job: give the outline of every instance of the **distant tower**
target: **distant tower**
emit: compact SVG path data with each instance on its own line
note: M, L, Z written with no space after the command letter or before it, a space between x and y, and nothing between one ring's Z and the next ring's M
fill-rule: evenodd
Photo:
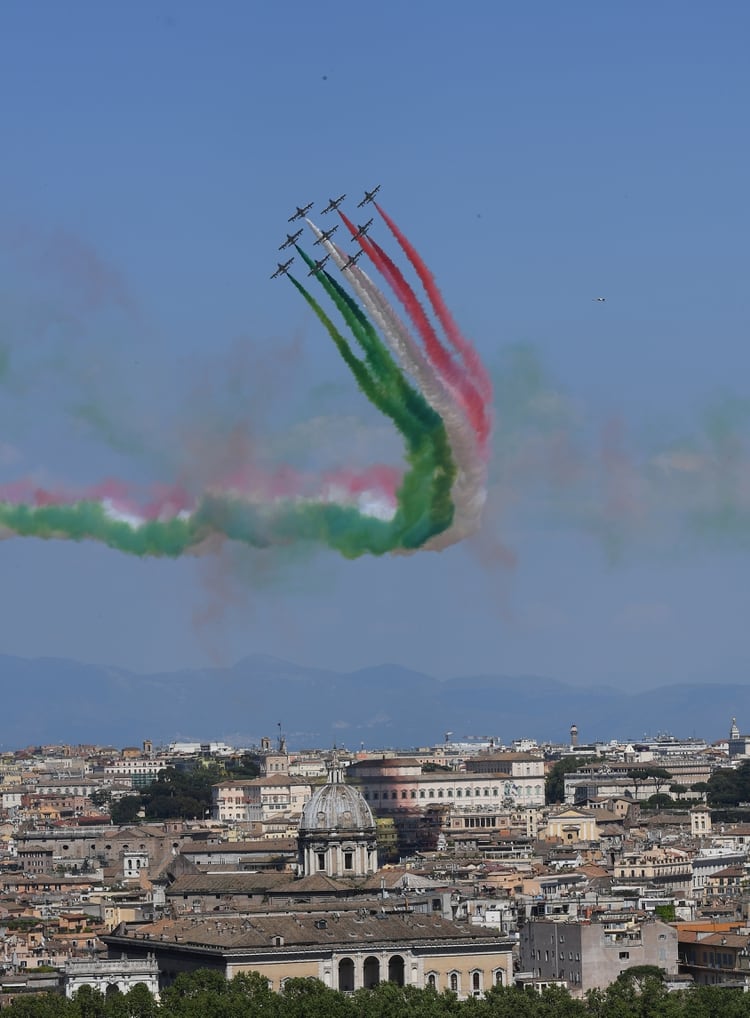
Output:
M577 726L574 722L570 728L570 743L571 747L576 748L578 745L578 730Z
M699 837L703 835L711 834L712 829L710 808L704 803L696 805L690 808L691 828L691 835Z
M740 734L738 726L737 727L736 717L733 717L729 736L730 741L734 740L738 740L740 738Z

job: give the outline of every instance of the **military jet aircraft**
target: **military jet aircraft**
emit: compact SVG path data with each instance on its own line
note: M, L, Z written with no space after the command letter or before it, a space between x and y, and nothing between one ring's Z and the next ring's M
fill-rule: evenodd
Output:
M297 206L294 214L290 218L289 216L288 222L292 222L299 219L303 218L308 211L312 208L314 202L312 202L303 207Z
M346 194L341 194L338 198L334 199L329 199L329 203L327 207L322 210L322 215L332 211L336 210L346 197Z
M357 261L363 252L361 248L359 251L349 257L348 261L341 267L341 272L351 267L357 263Z
M287 234L285 242L279 246L279 250L283 250L293 245L302 234L304 230L300 229L298 231L292 234Z
M323 267L328 260L330 256L328 253L326 256L319 260L315 262L308 273L308 276L319 273Z
M335 233L338 228L338 224L337 224L327 231L322 232L319 238L315 241L313 246L317 245L325 241L329 240L331 236Z
M270 278L272 279L276 278L281 275L287 273L289 268L294 260L293 257L286 262L282 263L281 262L277 263L277 268Z
M368 203L373 201L375 196L380 189L381 185L379 184L371 191L365 190L365 194L363 199L357 204L358 209Z
M366 235L373 221L372 217L364 225L360 225L357 230L355 234L353 234L352 239L356 240L360 237Z

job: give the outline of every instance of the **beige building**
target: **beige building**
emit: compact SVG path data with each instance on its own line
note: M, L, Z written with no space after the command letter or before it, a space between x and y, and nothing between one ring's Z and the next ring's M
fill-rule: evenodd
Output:
M228 979L241 972L259 972L276 991L290 978L315 977L331 988L349 992L362 988L371 988L383 982L454 991L459 997L480 996L494 984L512 984L512 941L491 930L427 915L362 910L348 913L269 915L200 916L182 920L166 920L129 930L124 927L103 938L112 955L134 960L155 956L159 969L161 987L169 985L179 973L205 967L220 970Z
M299 815L312 793L312 786L308 781L282 773L275 773L256 778L222 782L212 786L212 819L227 822L239 822L261 824L281 815L290 813Z
M565 843L586 842L591 842L599 839L599 834L596 814L573 807L568 807L552 813L547 817L546 826L541 832L546 840L559 839Z
M656 846L644 851L624 853L614 866L614 876L616 880L653 884L663 889L684 894L689 892L693 877L693 869L691 857L685 852L675 849Z
M712 829L710 808L705 803L691 807L690 812L691 834L696 837L711 834Z
M498 754L494 756L467 761L467 770L463 772L446 770L424 771L421 762L413 758L393 757L372 758L356 762L347 768L346 779L356 786L375 813L381 814L406 810L419 811L435 806L459 807L465 811L512 806L518 808L544 805L544 761L522 754ZM476 764L479 759L482 769L469 771L468 766Z

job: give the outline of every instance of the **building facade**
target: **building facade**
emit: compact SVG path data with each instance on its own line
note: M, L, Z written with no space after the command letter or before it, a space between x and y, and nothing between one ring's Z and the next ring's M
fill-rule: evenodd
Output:
M572 920L532 919L522 925L520 933L520 951L521 969L538 980L549 981L564 980L572 993L580 995L593 988L606 988L624 971L633 966L653 965L663 969L669 976L678 972L677 932L675 928L652 917L638 919L631 913L607 913L597 920Z

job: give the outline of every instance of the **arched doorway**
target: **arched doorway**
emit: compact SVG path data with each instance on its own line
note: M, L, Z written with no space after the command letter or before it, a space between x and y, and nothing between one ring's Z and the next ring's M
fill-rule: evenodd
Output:
M404 960L402 956L395 955L390 958L388 962L388 981L396 984L400 986L404 986Z
M354 991L354 961L348 957L340 960L338 968L338 987L339 991L350 992Z
M380 979L380 965L379 960L375 957L371 956L365 959L363 969L363 984L366 989L370 989L379 985Z

